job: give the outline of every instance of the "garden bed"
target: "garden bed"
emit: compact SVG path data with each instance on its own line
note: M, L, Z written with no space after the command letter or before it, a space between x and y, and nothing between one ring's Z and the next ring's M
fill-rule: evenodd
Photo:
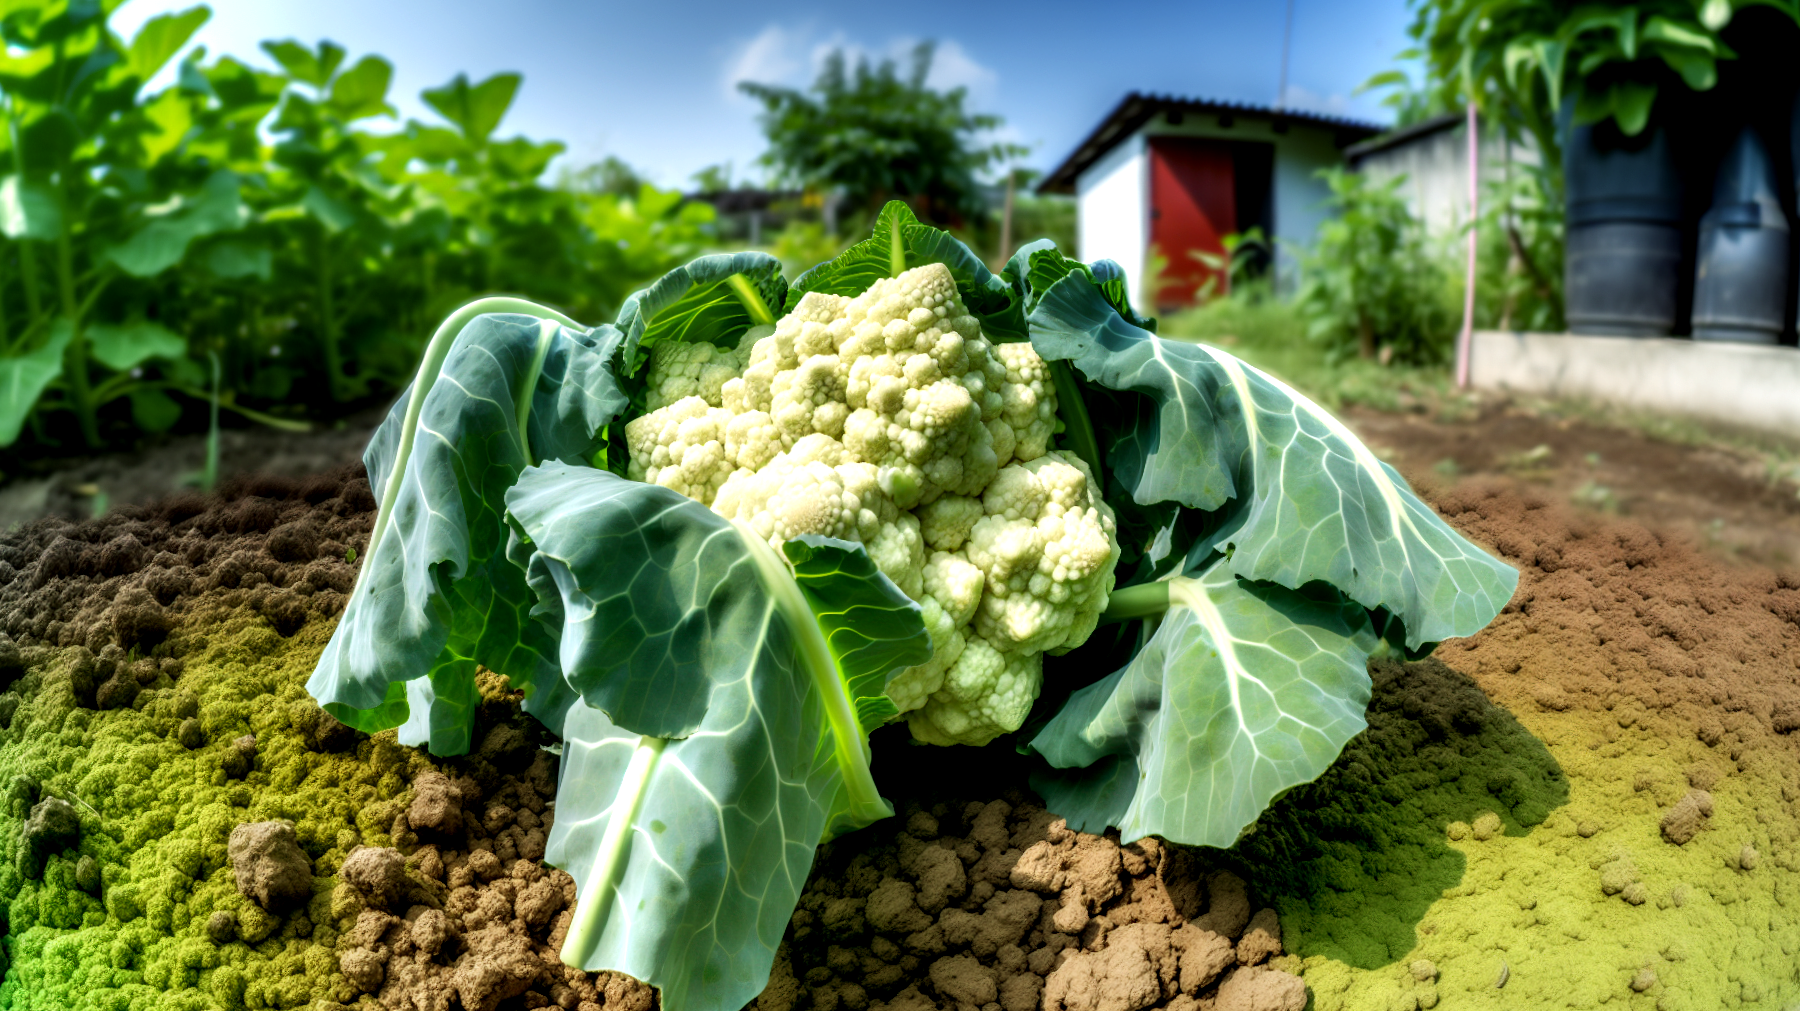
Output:
M1783 1007L1800 995L1800 579L1722 562L1630 522L1573 511L1516 482L1449 484L1433 497L1451 523L1523 569L1519 594L1492 627L1415 664L1377 663L1370 726L1319 781L1289 793L1230 851L1194 851L1066 833L1030 796L1025 763L1003 738L983 754L911 747L894 727L877 735L875 770L900 815L824 848L759 1008L769 1011L955 1008L1281 1007L1294 993L1277 973L1297 973L1315 1009L1465 1006L1482 1001L1534 1007ZM242 480L213 499L181 498L79 524L52 519L5 535L0 554L0 763L6 794L0 894L12 895L2 1007L564 1007L647 1008L652 995L627 979L569 972L553 959L573 886L540 864L556 760L503 681L486 681L472 756L448 761L340 727L302 689L349 589L374 505L359 471L318 478ZM291 820L312 886L274 915L242 894L229 845L236 825Z

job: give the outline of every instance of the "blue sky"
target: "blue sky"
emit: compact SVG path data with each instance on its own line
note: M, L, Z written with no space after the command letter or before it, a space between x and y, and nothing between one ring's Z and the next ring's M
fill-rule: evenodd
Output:
M228 53L268 65L256 43L266 38L331 39L349 48L352 60L371 50L389 58L397 69L392 99L404 116L429 116L416 94L463 71L475 79L500 71L523 72L525 83L501 132L565 141L575 163L617 154L664 185L680 185L707 164L731 161L739 177L759 173L753 162L762 149L754 104L732 86L740 78L803 85L811 80L821 56L835 46L874 56L902 55L923 37L940 42L934 83L968 86L974 108L1006 117L1005 138L1032 147L1027 163L1047 170L1059 161L1131 89L1271 104L1278 88L1285 0L1191 0L1185 3L1042 3L1031 5L914 0L907 4L725 3L714 0L626 4L564 0L213 0L213 18L195 39L213 54ZM1405 44L1406 0L1295 0L1288 104L1378 122L1386 117L1374 96L1351 94L1366 77L1387 67ZM127 37L151 15L192 6L192 0L134 0L115 14L114 27Z

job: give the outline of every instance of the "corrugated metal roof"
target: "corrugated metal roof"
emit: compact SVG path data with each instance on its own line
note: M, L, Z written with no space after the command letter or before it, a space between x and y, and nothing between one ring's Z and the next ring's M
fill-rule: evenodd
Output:
M1354 165L1362 157L1405 144L1413 140L1452 128L1464 122L1466 118L1466 112L1458 111L1440 114L1405 127L1390 130L1378 136L1352 145L1345 149L1345 157Z
M1345 147L1380 133L1384 128L1377 124L1294 109L1279 109L1255 104L1130 92L1037 188L1037 192L1073 194L1078 176L1114 146L1128 137L1156 115L1167 112L1243 116L1265 119L1281 124L1297 124L1336 131L1338 146Z

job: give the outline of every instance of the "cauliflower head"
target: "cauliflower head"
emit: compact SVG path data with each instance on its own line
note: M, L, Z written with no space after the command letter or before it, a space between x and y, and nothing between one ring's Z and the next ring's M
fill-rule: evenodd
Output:
M1066 652L1088 639L1107 603L1119 554L1114 517L1083 462L1050 448L1058 407L1048 367L1029 343L991 344L961 300L948 268L931 263L880 281L855 298L810 292L772 328L754 328L734 353L708 344L659 343L650 350L645 414L626 425L630 478L668 487L750 527L775 546L807 532L860 542L883 573L921 605L934 653L928 662L895 675L886 690L919 740L936 744L983 744L1020 726L1042 686L1042 654Z

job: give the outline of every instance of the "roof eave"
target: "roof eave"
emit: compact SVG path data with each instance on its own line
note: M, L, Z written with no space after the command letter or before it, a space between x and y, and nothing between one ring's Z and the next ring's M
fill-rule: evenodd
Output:
M1268 108L1253 105L1142 94L1134 91L1128 94L1036 188L1038 194L1075 194L1079 175L1160 112L1172 111L1249 116L1332 129L1360 140L1380 134L1381 128L1375 124L1299 111Z

